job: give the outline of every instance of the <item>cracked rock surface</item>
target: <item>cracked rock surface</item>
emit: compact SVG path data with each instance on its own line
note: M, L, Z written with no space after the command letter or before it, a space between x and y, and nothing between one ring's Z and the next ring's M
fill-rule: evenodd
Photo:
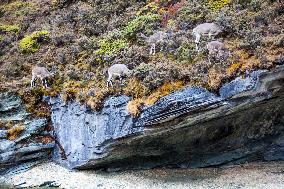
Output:
M39 119L31 118L27 112L20 98L10 93L2 93L0 96L0 120L4 127L0 127L0 170L3 171L11 167L25 162L36 161L49 158L52 150L54 148L55 142L52 140L43 140L46 138L51 139L51 137L48 133L44 134L47 123L47 119ZM20 122L24 129L16 138L12 140L8 140L8 131L5 125L12 124L13 128L18 126ZM24 163L23 165L22 169L25 169Z
M161 99L154 105L144 109L139 117L134 119L127 113L126 108L127 103L130 99L125 96L109 98L101 112L94 112L74 102L66 105L58 99L51 100L52 107L52 119L57 139L60 145L55 152L54 159L72 168L84 169L101 168L110 170L140 168L150 168L163 166L172 167L202 167L231 164L261 160L265 161L284 160L284 66L279 66L272 70L257 71L249 74L244 78L237 78L231 82L224 85L220 90L218 95L209 92L203 88L195 87L189 87L171 94ZM63 152L66 156L64 161L62 156Z

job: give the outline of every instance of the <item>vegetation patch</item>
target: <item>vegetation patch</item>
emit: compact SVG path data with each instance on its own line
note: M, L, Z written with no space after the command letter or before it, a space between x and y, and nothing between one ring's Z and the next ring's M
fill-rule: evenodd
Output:
M151 14L137 16L124 27L121 32L123 37L130 38L135 38L137 33L142 32L149 33L154 29L157 22L160 18L160 15L158 14L153 14L149 13Z
M17 25L12 25L0 24L0 31L5 32L9 32L18 33L20 31L20 27Z
M36 11L36 6L33 2L18 0L16 0L9 3L4 3L4 5L0 6L4 13L5 14L16 17L21 18L24 16L33 12Z
M133 100L128 103L127 108L128 112L134 116L138 116L139 115L142 108L142 106L150 106L154 104L161 98L173 92L181 89L185 86L183 81L177 81L175 82L167 82L148 96L146 97L138 98Z
M7 130L8 134L8 139L11 140L15 140L18 136L20 134L25 130L25 126L22 124L18 124L13 127Z
M97 55L106 55L111 56L116 53L123 49L125 49L128 45L127 41L122 39L115 39L109 38L106 38L99 40L98 44L99 48L96 52Z
M49 40L49 32L45 30L41 30L43 31L38 31L34 32L30 35L25 36L20 42L20 48L23 53L34 53L38 51L42 43L43 43Z
M95 110L99 110L104 105L104 100L110 96L126 95L134 99L127 105L130 113L137 116L143 106L150 106L162 97L185 86L198 85L214 91L218 90L221 85L237 76L242 76L247 71L252 71L256 69L269 69L283 61L283 27L284 21L283 12L284 8L282 4L276 1L257 0L249 1L214 0L190 1L183 0L173 1L164 0L134 1L93 1L67 0L39 1L35 4L35 0L11 0L0 3L0 71L0 90L19 92L29 112L36 116L43 117L49 117L49 107L41 101L44 96L53 96L60 95L66 101L77 101ZM214 38L224 43L229 55L220 61L215 56L209 62L206 46L210 40L207 36L201 37L200 52L196 51L192 29L203 22L214 22L222 28L223 32ZM44 66L49 70L56 73L54 78L49 83L50 88L44 89L39 81L35 88L30 89L31 69L33 65ZM109 67L117 63L125 64L134 73L128 78L123 78L123 83L114 80L114 86L107 88L106 83L108 75L107 71ZM166 40L156 42L156 54L149 54L151 44L147 42L145 37L140 37L140 32L149 37L159 31L167 32ZM52 28L51 33L41 28Z
M232 0L207 0L206 4L211 10L216 11L217 11L229 4L231 1Z

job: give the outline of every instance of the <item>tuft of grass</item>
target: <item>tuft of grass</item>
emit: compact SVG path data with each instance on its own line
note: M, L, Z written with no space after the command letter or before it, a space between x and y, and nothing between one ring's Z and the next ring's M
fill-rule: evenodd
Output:
M95 96L91 97L87 100L87 105L93 110L98 110L102 107L104 99L106 99L107 96L111 94L110 93L107 89L102 89L96 93Z
M141 108L143 105L148 106L150 106L154 104L161 98L177 90L178 90L182 89L185 85L183 81L174 81L176 82L172 82L166 83L159 88L157 89L147 97L138 98L133 100L128 103L127 108L128 112L135 117L136 117L140 114Z
M15 126L7 130L8 132L8 139L11 140L15 140L18 136L18 135L24 131L25 130L25 126L21 124L16 126Z
M13 1L15 2L12 2L8 4L3 6L4 10L7 11L15 11L28 6L30 4L27 2L17 1Z
M169 94L177 90L179 90L183 88L184 86L184 82L182 81L176 81L174 82L166 83L159 88L149 96L148 96L144 102L146 106L148 106L152 105L156 102L161 98L168 95Z
M132 116L137 117L138 117L139 113L140 115L141 108L144 103L143 99L139 98L134 100L133 100L128 103L127 106L127 110Z

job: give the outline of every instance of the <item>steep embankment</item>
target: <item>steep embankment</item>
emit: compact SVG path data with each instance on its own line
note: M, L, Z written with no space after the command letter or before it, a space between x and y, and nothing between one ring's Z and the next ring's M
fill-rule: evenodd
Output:
M283 2L271 0L251 0L247 1L213 0L172 1L162 0L154 1L64 0L44 1L30 0L8 0L0 2L0 90L1 94L0 109L0 143L1 167L36 158L46 158L54 144L53 137L59 142L54 157L60 162L62 158L68 160L61 162L76 168L116 168L151 167L167 165L176 166L204 166L258 160L274 160L283 158L283 82L284 44L283 26L284 22L284 7ZM204 22L214 22L223 30L215 39L224 42L227 51L209 61L206 45L211 39L202 36L199 53L195 48L194 37L191 29ZM113 88L106 88L106 69L116 63L125 63L133 72L132 76L124 80L122 87L117 82ZM31 69L33 65L44 66L56 74L49 80L50 88L46 89L40 86L29 89ZM168 31L167 39L157 46L157 54L149 55L149 47L143 39L142 34L149 36L158 31ZM55 132L49 133L53 128L47 127L52 121ZM23 117L18 119L19 111ZM255 70L264 70L263 74ZM52 109L47 104L48 100Z
M266 0L241 1L220 0L184 1L186 0L131 1L63 0L45 1L26 0L9 0L0 2L0 72L1 90L11 90L19 92L28 107L28 111L36 113L40 116L45 116L46 111L41 109L38 98L44 94L54 96L61 93L65 100L76 100L83 103L87 103L93 109L101 109L104 99L110 95L125 94L134 98L129 109L133 114L139 114L139 107L153 105L159 98L188 85L199 85L211 90L217 90L221 84L245 72L261 68L270 69L278 64L283 64L283 22L284 4L278 1ZM206 43L212 40L202 36L201 49L200 53L196 51L192 29L203 22L214 22L222 28L222 33L215 38L224 42L228 52L222 57L208 61L206 49ZM116 63L124 63L135 72L125 83L122 87L117 84L114 88L106 89L106 80L105 69ZM31 70L32 65L41 65L56 73L50 89L46 90L39 87L31 91L29 85ZM148 36L158 31L168 31L168 39L157 46L157 55L149 55L149 45L142 39L141 34ZM163 45L163 51L159 51Z

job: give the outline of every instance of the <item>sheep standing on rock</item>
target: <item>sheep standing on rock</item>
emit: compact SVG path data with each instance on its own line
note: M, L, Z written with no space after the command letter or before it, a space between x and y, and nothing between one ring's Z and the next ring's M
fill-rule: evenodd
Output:
M35 82L38 77L41 81L43 86L46 88L48 87L47 84L47 79L54 76L54 74L48 71L45 67L40 67L36 66L32 68L32 72L31 87L32 89L35 85Z
M149 46L150 44L150 53L148 54L152 55L155 55L156 51L156 46L157 44L161 44L165 41L168 36L166 32L160 31L157 32L152 35L148 37L143 34L141 34L141 38L142 36L148 44ZM161 52L163 49L163 47L161 47Z
M196 49L198 52L198 45L200 42L201 36L209 36L209 38L216 36L223 31L221 29L217 24L213 23L204 23L197 26L193 29L192 33L195 37Z
M209 56L208 59L210 63L210 57L215 56L219 57L218 58L222 56L224 53L226 49L224 43L217 41L212 41L207 44L207 48Z
M115 64L111 66L108 70L108 76L107 83L107 87L109 87L109 85L113 86L112 80L113 78L117 78L118 77L120 81L121 84L122 82L122 78L126 76L130 76L132 72L131 73L131 69L130 71L127 66L123 64Z

